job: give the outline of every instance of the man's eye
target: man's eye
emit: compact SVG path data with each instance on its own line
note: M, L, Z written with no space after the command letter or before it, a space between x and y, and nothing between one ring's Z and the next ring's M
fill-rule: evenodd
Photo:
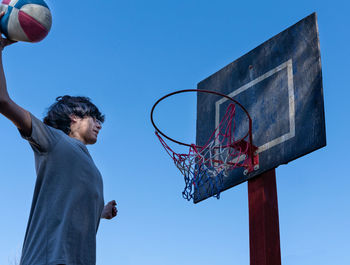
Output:
M102 124L101 121L97 120L99 119L94 118L94 122L98 123L100 126Z

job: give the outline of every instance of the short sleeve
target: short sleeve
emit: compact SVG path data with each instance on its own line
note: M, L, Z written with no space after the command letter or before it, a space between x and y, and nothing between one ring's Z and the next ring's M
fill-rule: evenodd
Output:
M30 136L25 136L23 132L19 129L18 130L22 138L28 141L35 152L44 153L48 152L52 149L62 136L60 134L59 130L53 128L45 124L34 116L32 113L30 113L32 122L32 131Z

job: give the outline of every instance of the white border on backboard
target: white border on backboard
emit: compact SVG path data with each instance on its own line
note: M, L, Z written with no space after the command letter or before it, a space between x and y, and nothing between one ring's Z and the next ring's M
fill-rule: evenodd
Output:
M248 83L242 86L236 90L227 95L232 98L241 93L260 82L276 73L286 68L287 68L288 84L289 111L289 125L290 129L289 132L266 143L258 147L257 153L260 153L269 149L294 137L295 135L295 110L294 91L293 76L292 58L285 62L255 79ZM228 100L227 98L223 98L215 102L215 128L219 127L220 117L220 105ZM218 132L216 132L217 137Z

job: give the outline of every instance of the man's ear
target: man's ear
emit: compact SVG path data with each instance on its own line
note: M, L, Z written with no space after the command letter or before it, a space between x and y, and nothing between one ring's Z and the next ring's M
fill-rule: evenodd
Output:
M72 114L72 115L69 116L71 120L71 123L75 123L81 118L77 116Z

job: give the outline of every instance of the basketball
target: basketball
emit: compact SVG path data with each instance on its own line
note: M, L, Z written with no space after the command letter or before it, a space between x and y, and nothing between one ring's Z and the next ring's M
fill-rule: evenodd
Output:
M0 13L4 11L5 13L0 22L1 32L8 38L15 41L38 42L45 38L49 33L52 23L52 18L50 10L46 3L42 0L2 0L0 7Z

